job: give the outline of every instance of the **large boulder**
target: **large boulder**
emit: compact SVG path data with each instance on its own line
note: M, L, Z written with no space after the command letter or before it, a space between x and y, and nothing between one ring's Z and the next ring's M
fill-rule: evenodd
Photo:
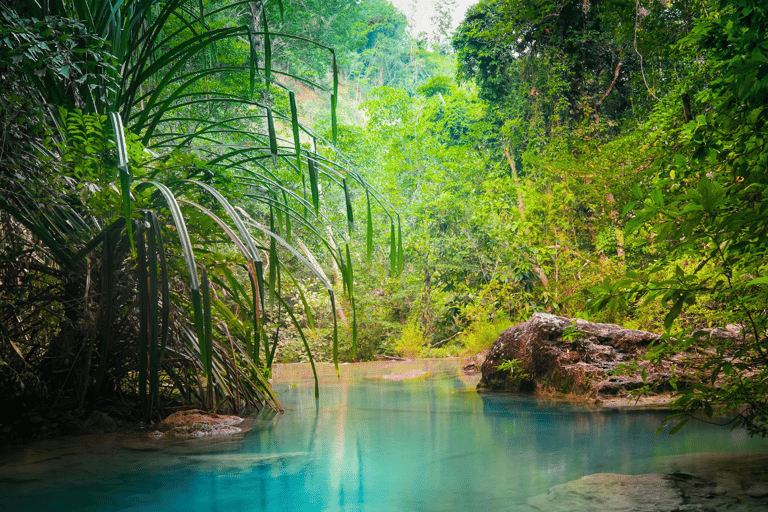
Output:
M644 361L642 367L646 373L646 380L642 379L642 370L616 375L617 367L623 363L629 363L644 352L650 343L658 339L659 335L651 332L628 329L612 324L595 323L542 313L536 313L527 321L504 330L490 350L481 368L482 376L478 388L487 390L535 392L554 392L564 394L574 394L587 398L602 399L608 397L625 396L634 390L647 385L658 392L663 391L671 374L666 367L651 367Z

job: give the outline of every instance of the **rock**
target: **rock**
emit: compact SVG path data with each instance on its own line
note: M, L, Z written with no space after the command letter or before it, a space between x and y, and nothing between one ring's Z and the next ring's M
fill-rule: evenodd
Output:
M527 508L520 508L519 511L574 512L670 512L678 510L684 505L682 493L663 475L655 474L640 475L594 474L551 488L546 494L533 497L528 500Z
M745 492L746 495L753 498L760 498L768 496L768 486L764 482L759 484L755 484L748 488Z
M235 426L243 421L241 417L205 413L199 410L178 411L172 414L159 424L156 431L149 435L155 438L165 436L177 438L194 438L238 434L242 432L241 428Z
M118 431L118 426L115 420L110 416L105 413L99 411L95 411L85 421L87 428L94 433L110 433Z
M488 351L486 350L473 355L467 356L461 359L461 365L462 369L465 374L474 374L480 371L480 368L486 356Z
M629 362L638 355L643 353L649 343L659 338L658 334L645 331L626 329L616 325L594 323L536 312L529 321L511 327L503 332L491 348L481 368L482 376L478 389L513 391L553 391L565 394L573 393L595 399L623 396L649 383L661 388L666 381L653 368L647 367L648 377L645 383L639 373L635 375L612 375L619 364ZM512 372L498 369L499 364L511 360L519 360L519 366Z
M685 472L675 469L666 474L625 475L615 474L594 474L550 488L548 492L528 499L526 504L511 508L513 512L723 512L763 512L768 510L768 453L713 453L709 454L692 454L670 457L667 461L669 469L684 467Z
M94 411L90 416L84 419L77 417L64 419L59 427L60 434L74 436L111 433L118 431L118 426L115 420L105 413L98 411Z

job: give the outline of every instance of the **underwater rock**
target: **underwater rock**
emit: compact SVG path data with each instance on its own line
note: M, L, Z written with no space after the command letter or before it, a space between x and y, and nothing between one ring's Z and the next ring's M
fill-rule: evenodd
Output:
M763 512L768 510L768 453L712 453L708 454L693 454L671 457L666 461L667 473L661 474L628 475L614 474L593 474L550 488L548 492L528 499L527 504L511 508L512 512L722 512Z
M477 389L570 394L601 401L616 397L626 397L635 390L645 386L657 393L668 391L669 368L651 366L646 362L635 372L613 375L618 365L630 362L645 351L648 345L659 338L659 334L624 328L618 325L595 323L542 313L536 313L527 321L504 330L489 351L481 367L482 377ZM517 361L515 368L497 368L506 361ZM642 369L646 370L646 379L642 378Z
M665 512L679 511L684 504L683 495L673 482L659 474L633 475L607 474L594 474L551 488L546 494L529 498L527 506L517 508L516 512L531 512L535 511L560 512Z

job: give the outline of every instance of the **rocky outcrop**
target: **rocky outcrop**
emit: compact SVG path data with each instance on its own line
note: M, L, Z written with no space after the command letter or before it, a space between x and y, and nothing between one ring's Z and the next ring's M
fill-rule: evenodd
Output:
M235 426L243 421L241 417L205 413L199 410L179 411L172 414L159 424L156 431L150 433L150 437L157 438L167 437L178 438L192 438L238 434L242 432L241 428Z
M658 339L659 335L651 332L628 329L615 325L595 323L536 312L529 321L518 324L502 332L490 350L481 368L482 376L478 388L490 390L540 392L552 391L565 394L575 394L599 400L617 396L625 396L635 390L646 385L658 392L665 391L671 373L664 367L653 367L643 362L647 378L643 380L641 370L623 375L613 375L619 365L630 362L645 351L650 343ZM516 361L511 368L503 362Z

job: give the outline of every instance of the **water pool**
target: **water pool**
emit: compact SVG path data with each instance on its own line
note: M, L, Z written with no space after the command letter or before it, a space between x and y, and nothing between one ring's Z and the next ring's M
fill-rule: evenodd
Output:
M382 379L383 375L411 370L410 365L384 363L342 366L342 378L338 380L330 367L322 366L321 399L316 403L308 367L290 364L276 369L275 388L286 410L284 415L265 415L247 420L252 429L239 437L177 442L138 441L120 436L47 441L5 453L0 461L0 510L285 511L504 511L556 485L596 472L632 474L669 471L671 456L701 452L764 452L766 444L743 433L696 422L675 436L654 434L667 412L646 410L599 410L542 402L515 395L479 394L474 391L475 380L462 375L455 360L437 360L412 363L429 372L426 378L401 381Z

